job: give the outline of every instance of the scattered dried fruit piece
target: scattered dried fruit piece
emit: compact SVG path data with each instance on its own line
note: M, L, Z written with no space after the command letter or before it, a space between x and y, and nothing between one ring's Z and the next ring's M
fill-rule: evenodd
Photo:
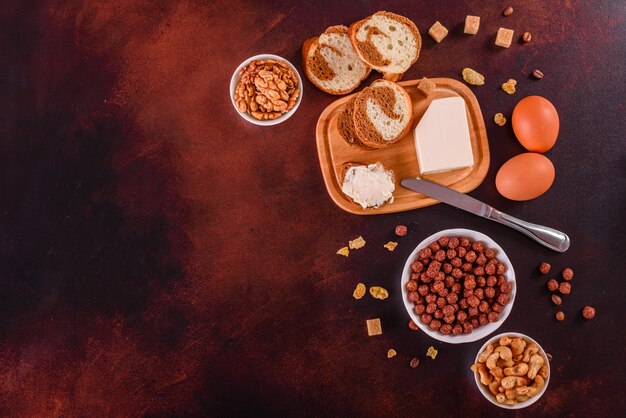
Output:
M396 350L392 349L389 349L387 353L387 358L391 358L397 355L397 354Z
M362 283L358 283L353 293L353 297L358 300L359 299L360 299L365 295L366 291L366 286Z
M502 113L496 113L494 116L494 122L499 126L503 126L506 124L507 120Z
M551 266L549 263L543 262L542 262L539 267L539 271L543 274L548 274L551 268Z
M336 254L341 255L347 257L349 256L349 248L347 247L343 247L339 249Z
M509 79L509 80L501 85L502 89L509 94L513 94L516 92L516 88L515 87L517 83L517 81L513 79Z
M582 313L583 317L587 319L593 319L596 313L595 308L594 308L590 306L585 306L583 309Z
M427 351L426 355L434 360L436 357L438 353L438 349L437 351L433 346L430 346Z
M372 297L376 299L382 300L386 299L389 295L387 290L382 287L378 286L373 286L371 287L370 287L369 291Z
M557 321L563 321L565 319L565 315L563 311L557 311L555 315Z
M395 234L398 236L406 236L408 231L407 227L404 225L397 225L395 229Z
M543 72L537 69L538 70L534 70L532 74L536 79L540 79L544 77L544 76Z
M383 246L388 249L390 251L395 251L393 250L397 247L398 243L396 242L389 241L388 243Z
M554 293L551 297L552 302L557 306L562 304L562 298L559 296L555 294Z
M419 365L419 359L417 358L413 358L410 362L410 367L413 368L417 368Z
M408 324L409 328L414 331L418 331L419 329L419 328L415 322L411 319Z
M350 241L349 242L349 248L352 249L359 249L365 246L366 242L361 235L355 239Z
M367 329L368 335L369 336L379 335L382 334L382 329L381 322L379 318L375 318L375 319L366 320Z
M484 85L484 76L481 74L470 68L464 68L462 72L463 79L469 84L472 85Z

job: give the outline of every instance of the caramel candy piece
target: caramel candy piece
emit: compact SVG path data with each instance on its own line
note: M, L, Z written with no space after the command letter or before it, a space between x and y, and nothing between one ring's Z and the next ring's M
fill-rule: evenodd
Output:
M436 88L436 84L427 78L425 77L418 82L417 89L421 92L426 96L430 95L435 89Z
M464 33L467 34L477 34L478 31L480 26L480 18L481 17L468 15L465 20Z
M439 43L447 36L448 32L448 30L438 21L437 20L429 30L429 35L438 43Z
M514 31L510 29L503 28L499 28L497 34L496 38L495 45L505 48L509 48L512 42Z
M368 336L381 335L382 333L382 329L381 322L379 318L375 318L375 319L366 320Z

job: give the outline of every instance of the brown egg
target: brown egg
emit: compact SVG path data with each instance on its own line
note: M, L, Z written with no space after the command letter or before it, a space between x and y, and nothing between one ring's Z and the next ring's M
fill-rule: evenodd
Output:
M553 183L555 176L555 170L551 161L543 155L536 153L523 153L512 158L505 162L499 170L496 176L496 187L500 194L505 197L512 200L521 201L529 200L538 197L547 191Z
M545 152L552 148L556 141L559 131L559 117L555 107L549 100L539 96L529 96L522 99L515 107L512 114L512 126L515 134L520 143L528 150L536 152Z

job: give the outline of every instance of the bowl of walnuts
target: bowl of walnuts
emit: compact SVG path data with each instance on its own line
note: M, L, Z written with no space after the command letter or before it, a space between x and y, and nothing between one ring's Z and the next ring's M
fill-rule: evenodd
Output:
M547 355L541 346L533 339L523 334L515 333L503 333L488 340L480 349L470 369L474 372L475 380L477 386L486 399L495 405L507 409L520 409L531 405L537 401L546 390L550 379L550 367Z
M279 56L268 54L260 54L247 59L238 66L231 78L230 85L230 93L232 104L242 118L254 124L264 126L275 125L285 121L295 113L302 99L302 80L297 70L290 62Z
M440 341L451 343L463 343L472 342L483 338L497 330L507 318L512 308L516 292L515 274L512 264L502 248L491 238L477 231L459 228L440 231L423 240L410 255L405 264L401 279L401 289L406 310L416 325L428 335Z

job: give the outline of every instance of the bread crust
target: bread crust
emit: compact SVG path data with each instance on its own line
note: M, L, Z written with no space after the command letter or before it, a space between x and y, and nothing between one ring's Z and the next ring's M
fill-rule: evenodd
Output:
M391 175L394 185L396 184L395 173L391 170L386 168L382 162L378 161L374 163L370 163L370 164L353 162L343 164L342 168L340 190L343 190L343 185L345 181L345 177L347 172L351 167L360 166L367 166L371 164L375 164L379 164L385 171ZM373 206L366 209L378 209L389 203L389 199L381 205L376 207ZM358 205L351 197L342 192L342 194L348 199L354 203Z
M357 93L347 101L337 118L337 127L340 135L344 141L350 145L366 150L371 150L374 149L364 144L358 136L355 130L353 117L354 113L354 105L359 93Z
M364 63L366 67L366 71L362 78L355 83L351 88L343 90L330 90L317 83L311 73L309 64L314 54L315 49L319 47L319 35L308 39L304 41L302 49L302 60L305 73L310 82L314 84L319 89L327 93L335 95L342 95L350 93L360 85L362 81L366 79L371 74L371 68ZM349 31L348 27L341 25L337 25L327 28L324 32L324 34L343 34L349 37Z
M357 32L362 25L372 17L378 15L387 17L407 26L414 36L416 41L416 53L409 66L409 67L415 63L419 57L422 43L421 36L417 27L413 21L403 16L391 12L383 11L379 11L364 19L351 24L349 28L349 35L354 49L362 61L372 68L382 73L384 79L391 81L399 81L402 77L404 73L395 73L383 71L387 65L375 62L367 57L360 47L356 37Z
M379 149L384 148L398 141L407 135L411 128L413 123L413 114L412 101L410 96L403 87L396 84L390 81L380 79L373 82L371 86L364 89L355 102L353 115L354 121L353 121L356 134L359 139L363 144L371 149ZM371 130L375 130L374 137L378 132L374 126L369 121L367 117L361 109L366 105L365 102L367 100L365 92L379 84L385 84L388 83L393 83L400 91L408 109L408 119L402 131L394 139L389 141L381 139L377 139L373 137ZM368 125L366 128L362 125Z

